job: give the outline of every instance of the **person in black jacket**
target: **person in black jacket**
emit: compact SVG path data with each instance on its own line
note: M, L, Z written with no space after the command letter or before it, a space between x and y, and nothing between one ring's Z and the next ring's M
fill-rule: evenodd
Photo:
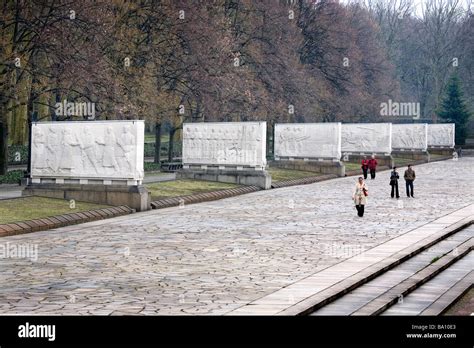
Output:
M391 194L391 198L394 198L394 194L396 191L396 197L398 200L400 196L399 195L398 183L399 175L397 171L396 172L396 167L393 167L393 169L390 175Z

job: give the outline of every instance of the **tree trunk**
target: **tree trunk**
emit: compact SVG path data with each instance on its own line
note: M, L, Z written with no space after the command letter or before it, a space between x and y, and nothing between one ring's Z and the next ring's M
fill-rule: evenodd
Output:
M160 122L156 122L155 125L155 146L154 159L154 163L159 164L160 164L160 160L161 142L161 124Z
M7 147L8 141L7 132L8 128L6 123L1 121L0 122L0 175L4 175L7 173L8 167L8 145Z
M34 87L37 83L35 76L33 76L31 86L30 93L27 106L27 115L28 137L28 156L27 173L28 177L31 177L31 171L32 149L32 122L35 122L37 119L37 115L36 110L35 103L37 96L35 92Z
M169 132L169 139L168 156L168 161L171 162L172 162L173 158L173 141L174 135L176 131L176 128L172 127Z

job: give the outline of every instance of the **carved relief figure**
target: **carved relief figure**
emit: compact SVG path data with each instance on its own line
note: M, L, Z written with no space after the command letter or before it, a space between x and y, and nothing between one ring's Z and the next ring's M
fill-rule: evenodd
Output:
M347 148L352 149L357 148L359 141L359 139L357 135L353 130L347 128L343 128L341 136L344 148Z
M183 132L183 157L188 158L192 157L191 156L193 150L194 152L195 146L195 142L194 137L191 131L191 128L187 126L188 127L184 127Z
M245 163L245 162L249 163L249 162L254 164L257 159L257 143L261 140L258 134L256 127L252 125L252 126L248 127L247 129L245 142L244 158L240 159Z
M436 146L453 146L453 127L450 125L431 125L429 129L429 144Z
M137 165L135 160L138 153L144 149L136 144L138 133L134 133L136 129L140 132L143 128L143 123L120 123L106 122L91 123L73 122L60 122L53 124L49 123L45 124L39 123L32 128L32 147L33 151L32 164L33 175L39 177L43 176L55 178L61 177L78 179L83 178L108 178L128 179L132 177L137 178L143 178L143 167Z
M279 126L276 133L277 141L276 151L279 156L290 157L306 157L310 158L323 157L328 157L339 158L339 130L338 126L326 124L307 124L305 125L295 125Z
M65 128L62 133L63 133L61 144L62 145L61 158L59 165L59 172L66 173L71 173L75 167L74 160L74 148L80 145L78 140L75 134L69 129Z
M84 169L89 170L91 167L95 170L95 174L100 172L98 165L96 146L97 142L94 136L91 132L90 126L86 126L83 130L83 136L81 139L81 147L82 153L81 153L83 165Z
M183 153L183 157L187 162L217 164L245 164L254 163L259 158L258 147L262 140L258 127L254 125L243 125L231 124L223 126L215 124L206 124L208 125L185 126L183 134L184 138L185 149Z
M308 148L309 144L308 141L312 138L306 133L307 129L302 126L287 126L282 130L280 138L282 149L282 156L296 157L300 157L304 155L304 152L310 152Z
M48 167L46 160L47 156L46 155L46 140L45 135L40 129L36 127L34 133L34 141L33 143L35 154L33 166L36 170L43 171Z
M115 157L116 138L112 127L108 126L106 130L103 142L98 143L104 146L102 162L103 167L108 168L112 168L116 171L120 170L120 169Z
M209 145L208 150L208 158L212 160L215 160L216 158L216 138L217 140L216 130L213 128L211 128L208 138Z
M370 126L356 125L358 126L343 127L341 135L343 147L343 151L372 152L382 151L386 150L389 151L389 148L385 149L389 143L389 135L386 130Z
M413 149L417 149L424 148L424 142L425 135L423 127L407 126L399 126L395 128L393 142L393 147L398 148Z
M123 132L121 136L118 141L119 146L120 146L124 153L125 158L128 166L128 170L131 171L133 168L133 161L135 138L136 137L132 134L129 126L124 126L123 128Z
M49 170L52 172L57 172L59 168L59 165L61 149L60 139L58 130L54 127L50 126L48 130L48 136L47 145L48 157L47 161Z

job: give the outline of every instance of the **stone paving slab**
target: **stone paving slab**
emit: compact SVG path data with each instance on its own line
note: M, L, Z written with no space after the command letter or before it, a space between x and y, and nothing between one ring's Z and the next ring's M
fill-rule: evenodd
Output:
M463 158L457 161L437 162L416 166L415 199L402 198L398 201L390 198L388 172L383 172L367 182L370 194L365 217L359 218L351 200L356 178L346 177L305 185L256 192L215 201L162 209L25 235L0 238L2 244L38 246L37 261L28 258L0 258L0 314L9 314L76 313L86 315L104 313L119 315L124 313L153 315L160 314L171 315L226 314L368 250L381 245L380 253L371 255L372 261L380 258L387 242L452 212L463 217L461 209L473 203L474 192L473 187L474 158ZM448 226L447 222L422 230L425 238ZM330 284L335 275L328 274L324 284ZM307 288L318 286L317 282L307 282ZM287 302L297 301L297 296L290 297ZM275 310L268 305L266 315ZM351 273L341 268L335 268L346 274ZM440 190L440 176L443 184Z

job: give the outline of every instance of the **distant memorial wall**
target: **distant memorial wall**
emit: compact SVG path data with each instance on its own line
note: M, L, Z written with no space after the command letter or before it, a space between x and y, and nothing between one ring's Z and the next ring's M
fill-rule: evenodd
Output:
M341 145L343 154L383 154L389 156L392 150L392 123L360 123L358 124L342 124L341 139L342 144Z
M443 148L454 148L455 144L455 123L449 123L447 124L428 124L428 147L432 147L434 148L438 147Z
M185 123L183 126L183 169L193 165L199 165L213 167L219 167L223 169L230 167L236 168L251 167L255 169L264 169L266 165L266 122L221 122L217 123Z
M179 178L204 180L256 186L266 189L271 188L271 177L266 170L266 122L220 122L218 123L184 123L183 128L183 169L177 173Z
M275 151L275 160L292 158L305 159L322 159L335 160L339 161L341 156L341 123L293 123L289 124L276 124L274 137L275 141L274 147Z
M33 123L32 128L32 145L31 178L34 182L38 182L42 178L71 179L100 180L108 182L114 180L134 181L134 185L140 183L144 175L143 163L144 159L144 121L98 121L80 122L51 122Z
M428 128L427 124L392 124L392 146L393 150L421 151L426 151L428 144Z

